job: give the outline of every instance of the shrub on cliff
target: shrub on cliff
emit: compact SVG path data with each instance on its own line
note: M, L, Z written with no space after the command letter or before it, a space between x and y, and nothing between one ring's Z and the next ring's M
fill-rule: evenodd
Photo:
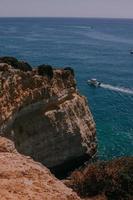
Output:
M32 67L26 62L22 61L18 61L18 64L17 69L19 69L23 71L32 71Z
M103 194L107 197L108 200L132 200L133 198L133 157L129 158L123 158L115 160L108 162L102 162L94 164L89 165L85 168L84 169L78 170L71 174L70 181L66 182L66 185L72 188L83 198L90 197L98 195Z
M50 78L54 77L53 76L53 69L51 65L47 65L43 64L43 65L38 66L38 74L42 76L48 76Z
M72 76L74 76L74 72L73 68L69 67L65 67L64 70L70 71Z
M16 69L20 69L22 71L32 71L32 67L26 62L22 61L18 61L17 59L13 57L7 57L9 56L5 57L1 57L0 59L0 63L6 63L10 65Z
M0 63L6 63L14 67L15 68L17 68L18 64L18 60L16 59L17 58L11 57L5 56L7 57L0 57Z

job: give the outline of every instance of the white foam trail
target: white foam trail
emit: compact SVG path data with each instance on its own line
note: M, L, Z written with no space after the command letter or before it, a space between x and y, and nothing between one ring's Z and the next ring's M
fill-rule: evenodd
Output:
M132 94L133 96L133 90L127 88L117 87L113 86L109 84L105 84L101 83L100 87L114 91L120 92L128 94Z

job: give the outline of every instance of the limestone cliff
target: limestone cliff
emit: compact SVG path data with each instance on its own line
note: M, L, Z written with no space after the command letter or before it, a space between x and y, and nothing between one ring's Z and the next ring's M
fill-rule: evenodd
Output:
M133 158L123 158L107 162L98 162L84 167L74 171L68 179L61 182L43 165L34 161L28 156L21 155L18 151L28 155L47 166L56 173L63 173L79 165L93 156L96 151L96 133L94 121L87 104L85 97L81 96L77 90L73 72L71 68L59 69L54 69L50 66L40 66L33 70L28 63L12 58L5 57L0 59L0 131L1 135L11 138L15 143L8 139L0 136L0 199L5 200L28 200L32 199L39 200L106 200L108 199L133 200ZM4 60L7 64L2 63Z
M62 183L53 176L48 169L39 163L38 163L34 161L29 157L24 156L17 153L13 144L11 141L6 139L2 137L0 137L0 199L3 200L58 200L80 200L80 199L72 190L68 188Z
M76 85L74 77L70 70L58 69L54 69L53 72L52 77L39 75L38 70L36 69L26 72L14 68L7 64L0 64L0 121L1 133L15 141L15 146L19 152L32 156L35 160L39 161L54 171L58 172L61 169L66 171L74 165L75 166L88 159L94 155L96 151L96 133L94 121L87 104L86 98L80 95L76 88Z

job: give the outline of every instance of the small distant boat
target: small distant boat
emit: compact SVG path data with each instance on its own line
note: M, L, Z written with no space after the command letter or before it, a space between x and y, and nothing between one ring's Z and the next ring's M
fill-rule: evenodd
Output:
M129 53L132 54L133 54L133 49L129 49Z
M98 80L94 78L89 80L88 79L87 83L92 86L96 87L100 87L101 83L102 82L96 81Z

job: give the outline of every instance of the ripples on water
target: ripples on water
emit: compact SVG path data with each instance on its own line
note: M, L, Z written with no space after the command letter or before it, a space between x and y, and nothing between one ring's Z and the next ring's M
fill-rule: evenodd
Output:
M75 70L77 79L77 83L81 93L88 97L89 103L97 125L97 134L99 142L99 159L107 159L127 155L133 155L133 55L130 56L129 49L133 49L133 20L86 19L63 19L45 18L32 19L20 18L16 19L0 18L0 55L11 55L28 61L35 66L36 64L47 63L57 66L72 66ZM86 83L87 80L94 77L102 82L101 88L95 88L89 87Z

